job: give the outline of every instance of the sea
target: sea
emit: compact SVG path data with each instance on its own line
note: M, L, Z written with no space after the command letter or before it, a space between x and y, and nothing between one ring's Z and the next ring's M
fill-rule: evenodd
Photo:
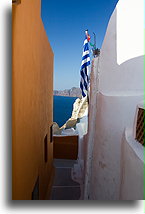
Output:
M67 120L71 117L73 108L73 104L77 98L75 97L58 96L53 96L53 121L57 123L59 126L60 127L65 124Z

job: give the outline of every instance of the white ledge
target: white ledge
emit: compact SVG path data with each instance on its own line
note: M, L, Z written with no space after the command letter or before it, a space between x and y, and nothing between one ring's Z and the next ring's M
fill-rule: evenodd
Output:
M143 91L139 91L135 90L136 91L130 90L128 91L100 91L100 95L101 94L105 96L125 96L123 97L132 96L144 96L144 92Z
M144 157L144 146L138 142L138 141L134 139L133 134L133 130L128 128L126 128L125 131L125 139L126 141L138 157L141 161L142 159L143 164L145 162Z

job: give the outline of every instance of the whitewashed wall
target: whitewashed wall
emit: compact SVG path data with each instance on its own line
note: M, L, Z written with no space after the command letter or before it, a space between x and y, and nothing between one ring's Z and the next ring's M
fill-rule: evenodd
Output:
M143 90L143 56L144 52L143 47L143 34L144 36L143 27L143 0L120 0L117 5L116 9L115 9L109 22L104 41L101 49L100 64L100 82L99 87L101 91L136 90Z
M78 135L78 155L77 162L74 166L71 172L71 175L72 179L80 184L81 194L80 199L81 201L84 197L84 180L85 174L84 176L85 170L85 159L87 155L86 154L86 150L87 146L86 141L86 137L88 125L88 114L80 119L80 122L76 124L76 128ZM85 110L87 111L86 114L88 111L88 109Z
M117 42L117 63L120 64L126 61L143 55L144 53L144 48L143 44L144 36L144 1L142 0L120 0L118 5L117 8L117 38L116 36Z
M92 150L92 154L89 156L92 157L92 164L88 167L89 171L91 169L89 180L90 186L89 184L89 189L88 194L90 199L107 200L112 200L119 199L120 181L120 167L121 163L120 159L121 155L121 148L122 136L125 126L133 127L134 116L136 111L136 105L143 97L143 95L139 95L135 94L133 95L127 94L123 96L118 94L114 96L114 94L105 94L99 93L97 97L98 104L97 109L95 116L97 123L95 128L89 119L91 132L91 136L89 133L89 141L91 145L95 140Z
M133 137L132 129L126 129L123 136L122 141L122 146L121 151L122 149L121 156L121 175L120 194L120 200L142 200L144 197L144 175L143 177L144 169L144 153L143 146L135 141Z
M91 82L92 87L91 92L91 98L89 110L89 118L87 163L85 171L85 184L84 199L115 200L120 198L121 172L121 145L123 133L126 126L133 128L133 123L137 104L143 99L143 36L142 29L139 24L142 23L143 9L143 0L120 0L110 20L101 51L100 57L94 60L94 67ZM142 177L144 171L140 171ZM134 27L134 35L133 32L132 24ZM136 182L141 182L138 178Z

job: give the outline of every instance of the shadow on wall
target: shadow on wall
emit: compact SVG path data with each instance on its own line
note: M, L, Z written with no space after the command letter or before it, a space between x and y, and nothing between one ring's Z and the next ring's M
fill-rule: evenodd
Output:
M120 65L119 66L119 73L121 80L123 75L123 81L121 81L121 88L123 91L126 87L129 90L138 90L138 85L140 89L142 92L144 88L143 75L143 70L144 60L144 56L142 55L143 56L139 56L126 61ZM140 68L139 66L140 64Z

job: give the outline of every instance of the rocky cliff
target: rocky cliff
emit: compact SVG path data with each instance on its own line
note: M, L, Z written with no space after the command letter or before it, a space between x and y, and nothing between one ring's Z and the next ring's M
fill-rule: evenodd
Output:
M53 94L56 96L62 96L77 97L81 97L81 89L76 87L72 87L71 89L59 90L54 90Z
M84 98L80 98L76 99L76 100L73 105L73 109L71 118L67 120L65 124L61 127L60 128L56 122L53 123L53 134L57 135L61 135L66 132L66 128L67 130L69 129L72 135L72 130L74 127L75 129L76 124L78 121L80 119L86 115L88 114L88 104L87 97ZM73 130L74 134L75 132L75 130Z

